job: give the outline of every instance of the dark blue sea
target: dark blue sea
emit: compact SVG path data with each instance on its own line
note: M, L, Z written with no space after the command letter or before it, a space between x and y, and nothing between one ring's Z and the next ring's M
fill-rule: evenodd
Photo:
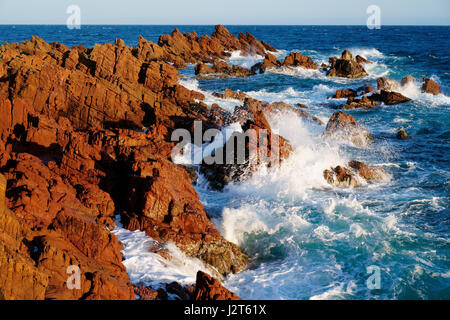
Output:
M211 94L225 89L240 90L255 98L271 102L303 103L309 106L309 112L326 122L343 100L329 99L337 89L357 88L365 84L376 87L376 78L383 76L398 80L411 74L418 82L402 89L402 93L413 100L407 103L393 106L382 105L368 110L348 110L374 137L375 142L370 148L362 149L321 139L322 127L307 123L295 117L276 117L269 120L273 127L296 147L293 156L277 169L260 171L247 181L230 185L222 192L210 191L203 182L196 187L200 198L224 237L238 244L253 260L251 268L224 280L225 285L245 299L450 299L450 27L396 26L383 26L378 30L370 30L364 26L229 26L231 33L248 32L279 49L277 56L281 59L292 51L298 51L313 58L319 65L347 49L374 62L365 66L370 76L356 80L327 78L323 72L302 69L275 71L246 78L216 79L195 79L193 65L181 71L183 85L204 92L208 104L216 103L231 111L240 102L218 99ZM171 32L175 26L82 26L81 30L70 30L63 26L0 26L0 42L21 42L36 34L49 42L56 41L71 46L82 44L88 47L122 38L128 45L135 46L140 35L157 43L159 36ZM366 185L352 189L338 189L327 185L323 178L323 170L354 159L361 160L372 166L384 169L390 175L386 182ZM188 259L168 269L152 267L137 238L124 238L126 263L132 281L174 280L174 269L195 274L197 264ZM440 84L442 93L438 96L422 93L420 88L422 77L432 78ZM232 53L231 63L250 67L263 57L240 57L238 53ZM214 26L177 26L183 32L195 31L200 35L213 33ZM407 140L396 140L396 132L403 128L414 138ZM380 286L369 285L378 271ZM164 270L172 274L164 278Z

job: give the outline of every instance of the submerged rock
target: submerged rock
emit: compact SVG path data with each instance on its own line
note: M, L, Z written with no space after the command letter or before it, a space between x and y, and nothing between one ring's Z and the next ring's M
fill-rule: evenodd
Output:
M402 129L398 131L397 135L397 139L401 140L405 140L413 138L407 134L405 130Z

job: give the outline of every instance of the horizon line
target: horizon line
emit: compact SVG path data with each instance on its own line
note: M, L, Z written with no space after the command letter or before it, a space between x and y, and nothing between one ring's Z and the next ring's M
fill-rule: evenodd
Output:
M104 24L84 23L80 26L86 25L84 26L213 26L217 25L232 26L344 26L361 26L365 27L365 24L228 24L224 23L210 24L121 24L123 23L115 24ZM47 24L41 23L0 23L0 26L66 26L66 24L55 24L51 23ZM449 27L450 24L386 24L381 26L381 28L385 27L398 26L428 26L445 27Z

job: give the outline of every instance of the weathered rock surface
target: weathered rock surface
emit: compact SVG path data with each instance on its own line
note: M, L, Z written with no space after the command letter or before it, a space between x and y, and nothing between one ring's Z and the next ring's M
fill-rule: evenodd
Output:
M249 98L247 98L242 106L237 106L230 119L230 123L239 122L243 132L235 132L229 140L225 142L224 146L216 150L214 155L209 156L204 159L201 167L201 171L209 181L212 188L220 190L224 188L226 184L232 181L240 181L249 177L259 166L264 165L269 167L279 165L282 160L287 158L292 151L292 147L287 140L277 134L273 133L264 112L274 110L270 104Z
M215 60L212 65L212 67L202 63L197 64L195 68L195 74L201 76L208 75L218 77L216 76L223 77L247 77L255 74L254 72L243 67L236 65L231 66L227 62L220 60Z
M434 94L432 95L439 95L441 91L440 92L440 87L434 80L427 78L423 78L422 91L422 92Z
M340 111L333 114L326 126L323 136L326 139L345 141L353 144L359 147L366 147L372 143L373 139L372 135L358 123L352 115Z
M348 98L347 103L342 105L342 108L347 110L350 109L369 109L375 106L377 106L381 104L377 102L366 96L364 96L360 99L359 99L352 97Z
M354 59L352 54L345 49L340 58L330 58L330 65L331 63L330 69L327 73L327 77L336 77L355 78L359 78L364 77L368 75L362 66Z
M370 98L371 100L384 102L387 105L394 105L404 103L411 101L411 99L407 97L406 97L400 93L392 91L389 91L381 90L380 93L373 94Z
M331 185L342 188L355 187L361 186L361 178L367 182L381 182L387 180L387 175L385 171L379 168L372 168L368 167L365 163L358 161L350 161L348 164L349 168L338 166L324 171L324 179Z
M211 108L202 103L203 95L179 85L177 69L189 62L210 62L227 57L226 51L237 50L260 53L268 48L248 34L237 39L219 25L212 37L183 34L176 30L170 35L162 36L157 45L141 37L136 48L128 47L120 38L113 44L98 44L90 49L80 46L70 49L59 43L49 44L37 37L22 43L0 45L0 110L3 116L0 120L0 171L7 179L0 179L0 295L8 299L134 299L133 287L122 263L122 246L109 230L115 227L114 214L122 211L122 223L131 230L139 229L158 240L173 242L189 255L199 258L223 274L244 270L247 259L235 245L223 239L209 219L192 186L192 180L185 169L170 162L170 155L175 144L170 141L171 132L178 128L193 130L194 120L202 120L205 128L218 128L225 123L226 113L218 106ZM78 265L81 271L81 290L68 290L66 286L68 275L66 271L69 265Z
M222 286L219 281L200 271L197 274L196 282L192 300L201 300L205 301L212 300L241 300L237 295L231 292Z

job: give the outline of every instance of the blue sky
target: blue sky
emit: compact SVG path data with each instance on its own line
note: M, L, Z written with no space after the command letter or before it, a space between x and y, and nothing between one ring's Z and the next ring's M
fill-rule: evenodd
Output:
M367 18L366 10L369 5L378 5L381 10L381 23L385 25L449 25L450 19L450 0L306 0L223 0L217 1L205 0L54 0L0 0L0 24L65 24L68 16L66 12L67 7L72 4L80 5L81 11L81 24L219 24L263 25L268 24L303 25L318 24L341 25L365 25Z

